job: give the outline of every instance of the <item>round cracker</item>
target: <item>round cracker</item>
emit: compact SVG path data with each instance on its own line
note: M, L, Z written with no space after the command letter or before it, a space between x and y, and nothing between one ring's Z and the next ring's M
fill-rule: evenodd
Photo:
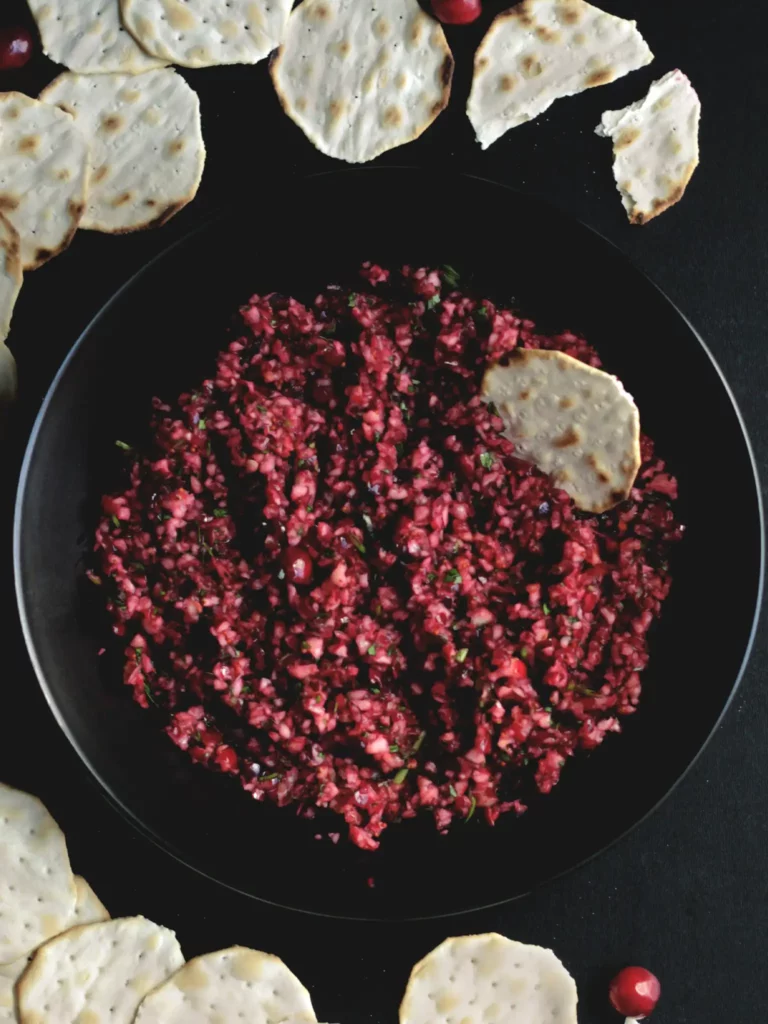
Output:
M0 212L0 344L8 337L14 307L22 286L23 275L20 251L20 238L18 232L4 215Z
M71 918L75 907L76 892L63 833L47 810L37 798L0 783L0 963L11 963L60 931Z
M483 935L449 938L413 968L400 1009L400 1024L535 1024L577 1024L577 992L575 983L563 965L551 950L516 942L494 933Z
M200 183L205 161L198 96L180 75L169 69L160 69L137 76L121 75L84 76L68 73L61 74L41 93L40 100L70 114L91 144L90 186L81 228L112 233L122 233L161 225L193 199Z
M71 926L76 926L110 921L110 915L90 886L81 876L75 876L76 902Z
M193 958L164 984L148 995L143 1002L136 1017L136 1024L216 1024L220 1021L248 1020L252 1024L273 1024L288 1020L301 1024L315 1024L316 1020L309 993L282 961L275 956L237 946Z
M495 18L475 54L473 83L466 111L484 150L509 129L531 120L546 111L554 101L615 80L649 63L654 57L634 22L614 16L582 0L524 0Z
M268 56L281 42L293 0L121 0L124 24L146 51L160 58L182 66L193 68L231 64L254 64Z
M135 917L74 927L39 948L16 986L20 1024L40 1024L44 1021L59 1022L79 1021L84 1024L131 1024L143 997L179 969L184 959L174 933L142 917Z
M122 72L135 74L162 66L165 62L146 53L121 23L119 0L27 0L37 23L44 51L49 58L73 71L88 74Z
M75 233L84 210L88 171L88 148L86 140L70 116L59 110L17 92L0 93L0 209L17 230L20 237L23 270L35 269L67 247Z
M483 397L494 404L521 458L531 462L552 478L554 483L569 494L578 508L595 513L604 512L629 496L641 463L639 413L634 401L617 378L558 351L531 349L515 349L506 365L492 365L486 371L482 386Z
M285 110L318 149L325 154L354 164L369 161L386 151L417 139L433 122L449 102L454 63L442 26L424 12L416 0L333 0L306 0L291 13L284 42L272 63L271 72L275 88Z

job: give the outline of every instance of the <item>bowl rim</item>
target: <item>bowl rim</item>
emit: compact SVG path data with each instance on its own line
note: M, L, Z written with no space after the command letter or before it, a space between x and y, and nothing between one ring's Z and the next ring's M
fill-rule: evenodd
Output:
M145 824L135 811L126 805L89 760L58 706L41 665L29 620L22 583L23 511L29 474L39 435L58 387L90 333L142 276L196 236L233 216L234 208L229 204L215 210L136 270L102 305L84 328L68 352L48 387L28 438L18 480L13 516L13 570L17 610L27 652L44 697L57 723L108 801L138 832L176 860L200 875L246 897L271 906L315 917L354 921L392 921L385 917L338 914L302 908L254 894L224 880L195 863L172 843ZM759 472L751 440L740 407L720 366L698 330L655 280L622 249L595 228L553 202L484 176L465 173L454 173L457 182L476 182L498 188L548 209L559 217L567 218L593 235L657 292L690 332L711 364L735 414L747 453L755 495L759 534L759 576L751 627L739 668L724 706L696 753L655 804L630 826L589 855L513 897L505 897L470 908L398 918L403 921L437 920L490 909L521 899L537 888L561 878L584 866L626 838L661 807L695 766L724 720L741 683L752 653L758 629L764 594L766 554L765 515ZM300 176L298 180L311 181L330 177L409 174L428 175L426 168L411 165L377 166L341 168Z

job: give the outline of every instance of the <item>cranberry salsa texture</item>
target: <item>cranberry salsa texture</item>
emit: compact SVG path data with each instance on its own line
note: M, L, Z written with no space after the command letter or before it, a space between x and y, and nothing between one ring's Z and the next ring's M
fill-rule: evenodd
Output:
M170 405L155 398L151 450L135 451L122 440L130 467L123 491L104 497L96 547L115 632L125 646L124 679L139 704L162 710L170 739L197 763L236 777L251 796L322 820L334 842L344 829L359 848L375 850L387 825L428 812L440 830L476 816L493 825L502 813L524 813L529 794L553 789L569 756L595 748L637 708L648 655L647 635L669 591L668 552L683 532L672 511L678 488L646 436L641 439L642 465L628 499L601 515L582 512L547 476L517 456L495 408L480 397L483 373L517 348L558 350L595 368L602 364L586 340L570 332L545 337L516 312L464 292L453 268L388 270L366 263L356 290L329 285L309 306L277 294L254 295L239 312L239 328L208 379Z

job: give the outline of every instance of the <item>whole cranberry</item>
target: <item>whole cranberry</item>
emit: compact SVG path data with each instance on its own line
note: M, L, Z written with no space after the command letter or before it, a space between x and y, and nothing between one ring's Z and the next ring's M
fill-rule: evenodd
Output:
M614 1008L624 1016L632 1018L643 1018L655 1009L661 994L660 982L650 971L640 967L627 967L618 973L611 983L609 991L610 1000Z
M30 32L22 26L15 26L0 29L0 70L8 70L23 67L29 60L32 54L33 46L33 38Z

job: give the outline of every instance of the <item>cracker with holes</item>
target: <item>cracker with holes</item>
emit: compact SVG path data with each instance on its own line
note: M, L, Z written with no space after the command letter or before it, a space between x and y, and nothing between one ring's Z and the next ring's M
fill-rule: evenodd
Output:
M13 311L22 285L23 275L20 252L20 238L18 232L4 215L0 212L0 344L6 340L9 334Z
M88 170L88 146L85 138L68 114L16 92L0 93L0 209L17 230L20 237L23 270L35 269L67 247L76 231L84 210Z
M281 42L293 0L121 0L124 24L144 49L158 58L183 66L193 68L231 64L254 64L268 56Z
M513 442L520 456L551 477L554 483L569 494L578 508L600 514L628 497L641 463L639 413L633 400L617 378L558 351L516 348L505 365L497 364L487 368L482 385L483 398L494 404L505 425L505 433Z
M166 63L146 53L121 23L119 0L27 0L38 25L44 51L49 58L73 71L88 74L115 72L138 73L162 66Z
M271 72L276 91L285 110L318 149L325 154L354 164L369 161L382 153L418 138L444 109L449 101L454 62L441 25L423 11L416 0L333 0L306 0L291 14L284 42L272 63Z
M596 133L613 140L614 176L630 223L643 225L680 200L699 162L699 148L698 143L701 106L698 96L687 77L676 69L653 83L644 99L621 110L604 112Z
M76 890L63 833L38 798L0 784L0 963L5 964L13 962L61 930L71 918L75 908Z
M20 1024L41 1024L45 1021L65 1022L76 1021L92 1024L131 1024L142 998L181 967L184 959L174 933L140 916L74 927L41 946L36 952L16 987Z
M525 1024L577 1024L577 992L575 982L552 951L510 940L499 934L490 934L449 938L434 950L413 969L400 1009L400 1024Z
M18 1020L15 1008L15 995L14 991L16 983L28 964L28 957L25 956L10 964L0 966L0 1024L15 1024Z
M205 161L198 96L180 75L170 69L160 69L137 76L119 75L85 76L63 73L44 90L39 99L69 114L90 142L90 185L81 227L111 233L121 233L161 225L193 199L201 179Z
M535 118L550 107L554 101L615 80L649 63L653 56L635 23L609 14L581 0L525 0L496 17L476 52L473 83L466 111L484 150L510 129Z
M145 998L136 1017L136 1024L216 1024L220 1021L233 1022L246 1019L250 1024L275 1024L289 1020L299 1024L313 1024L316 1020L308 991L278 957L241 947L234 947L192 959L164 984Z

